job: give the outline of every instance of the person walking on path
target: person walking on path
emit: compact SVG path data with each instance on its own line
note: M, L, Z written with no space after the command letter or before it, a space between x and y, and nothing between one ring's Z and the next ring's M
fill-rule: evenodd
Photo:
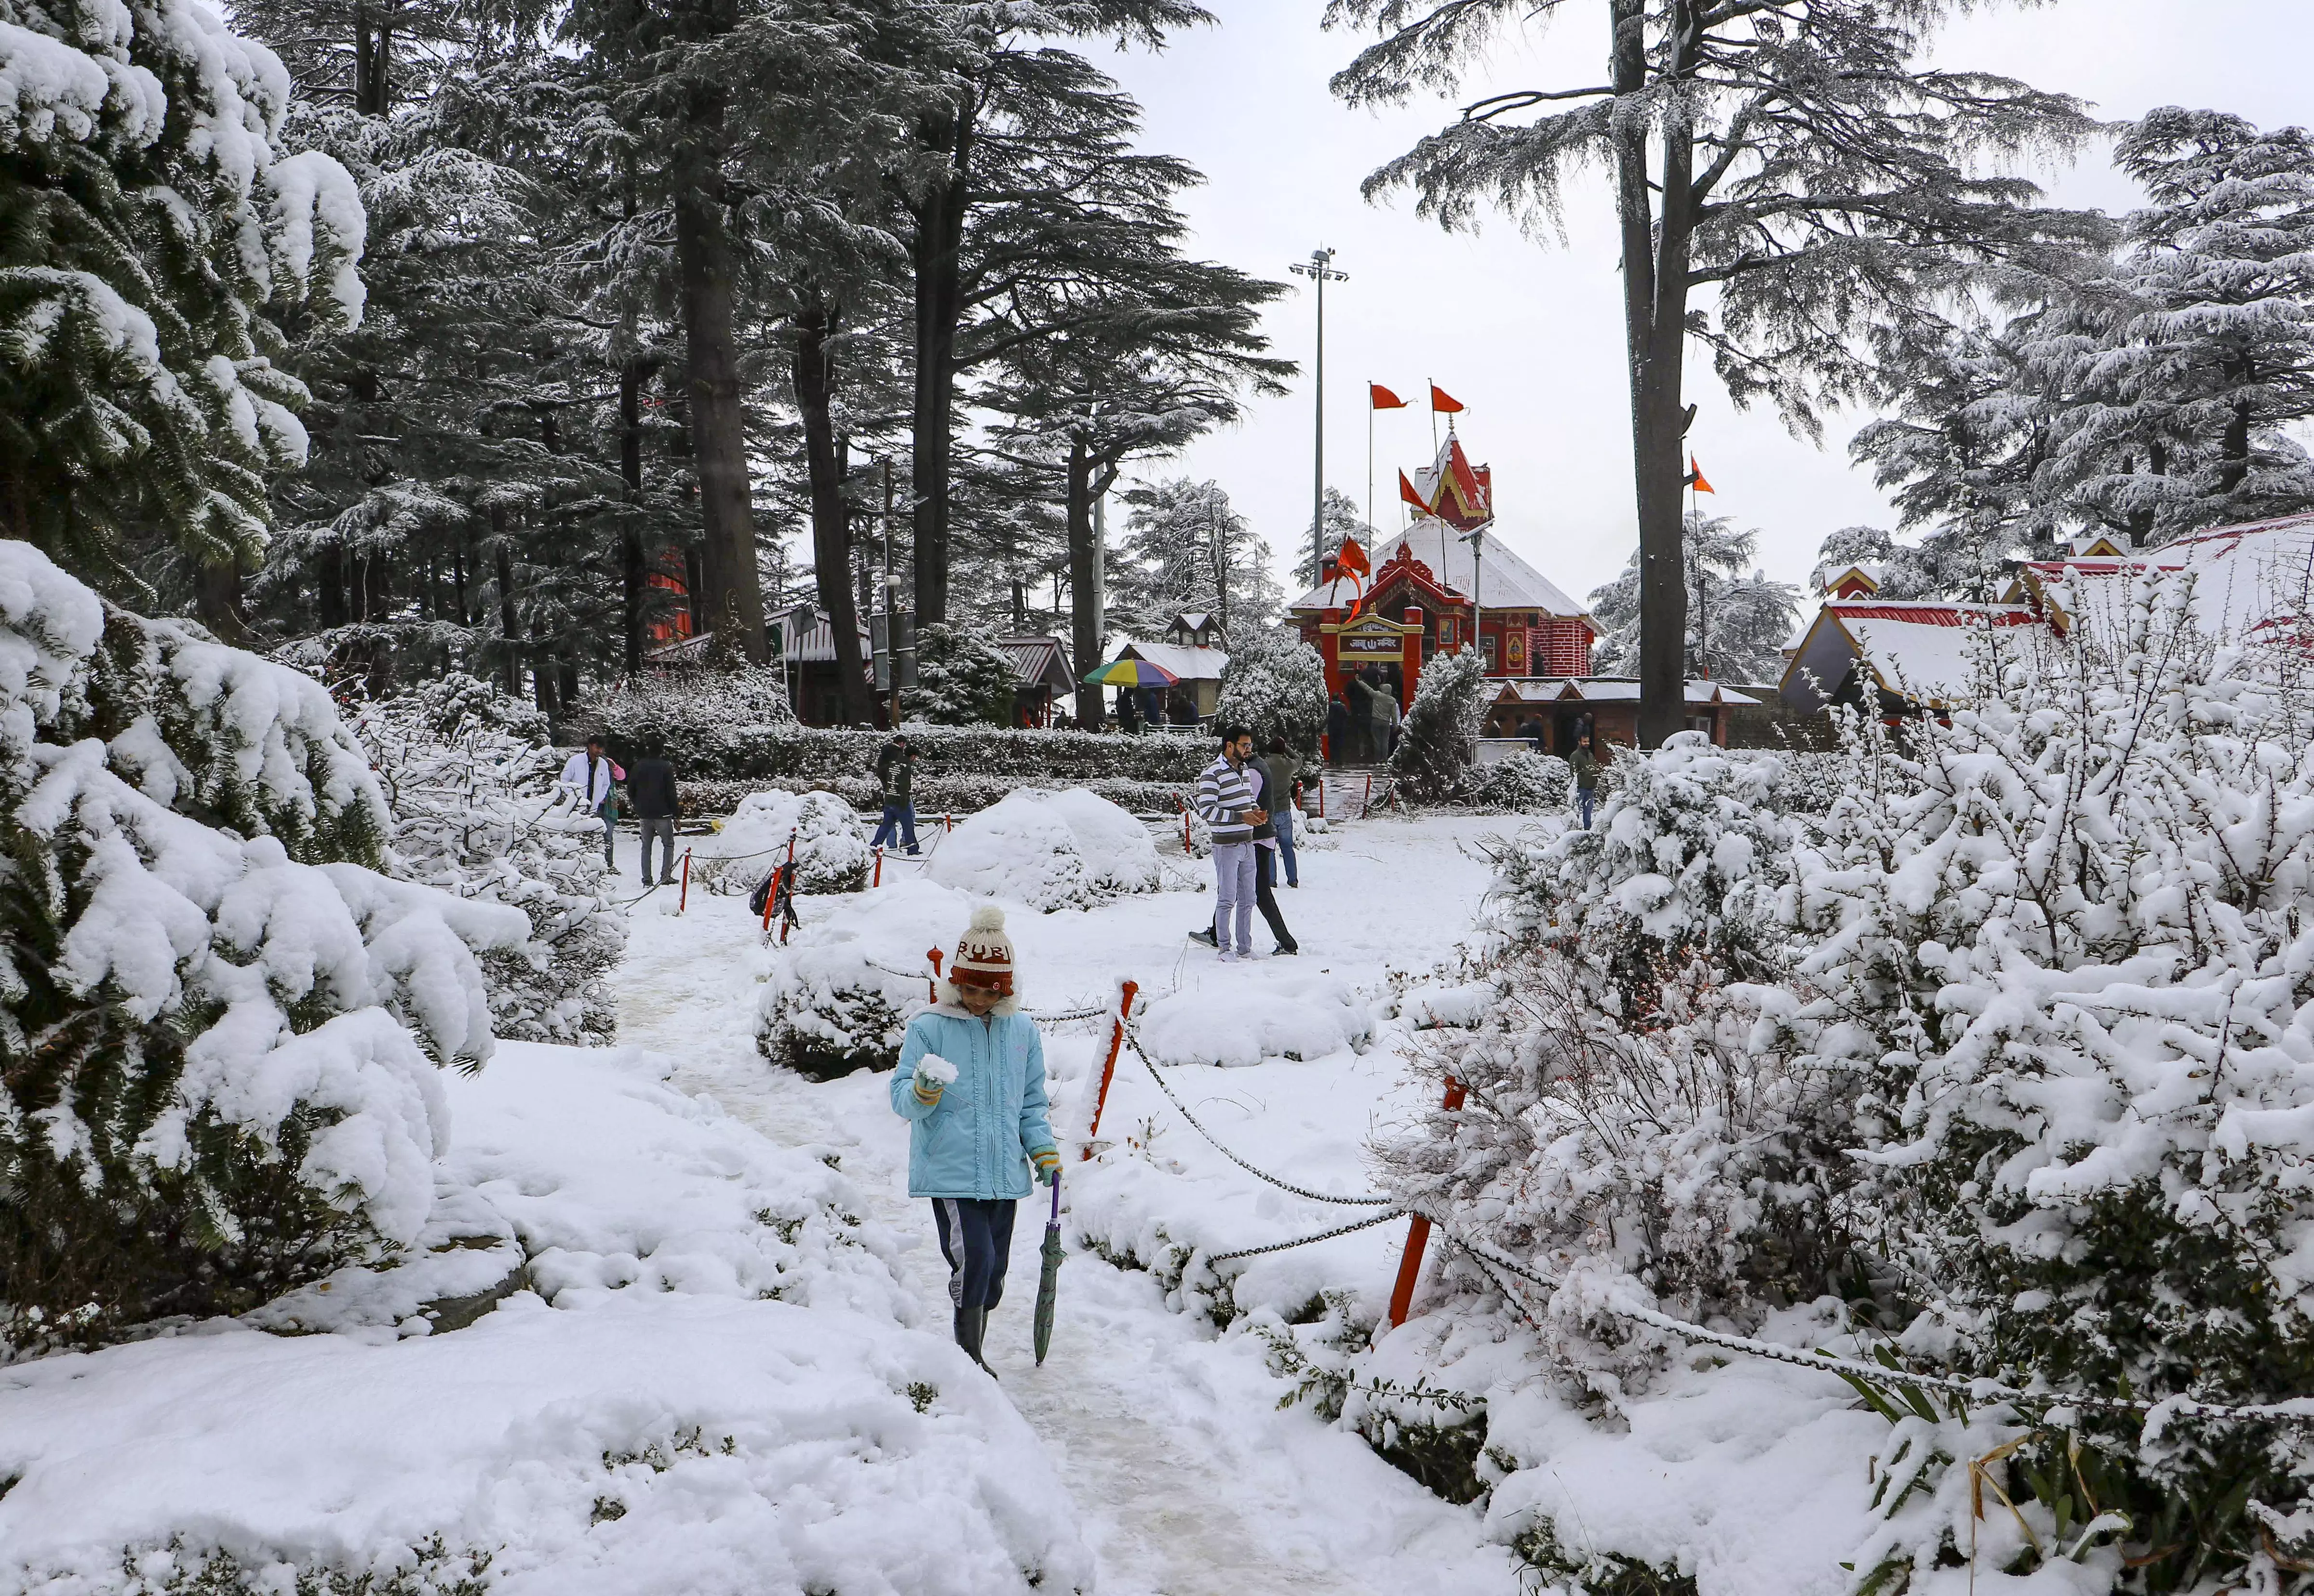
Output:
M1396 695L1376 669L1373 701L1374 757L1376 763L1385 763L1393 755L1399 738L1402 717Z
M909 1022L889 1090L893 1110L910 1122L909 1195L932 1201L940 1247L949 1266L954 1338L967 1355L985 1371L984 1343L988 1313L1001 1301L1018 1201L1031 1195L1031 1177L1049 1186L1058 1179L1061 1160L1051 1128L1041 1036L1033 1019L1020 1012L1014 991L1014 952L1000 907L984 904L975 909L930 1008Z
M1263 801L1271 804L1277 851L1288 888L1298 888L1298 867L1295 851L1295 831L1300 819L1298 805L1302 782L1300 761L1292 754L1284 736L1273 736L1264 763L1275 781Z
M1575 776L1577 798L1581 827L1587 830L1591 828L1595 793L1601 765L1593 751L1591 733L1586 729L1581 733L1569 762Z
M640 827L640 878L645 886L652 885L651 851L654 837L661 841L662 853L659 885L672 881L675 870L675 826L679 806L676 778L671 763L655 746L638 761L629 782L629 795Z
M606 867L615 872L614 841L617 809L614 782L624 780L627 773L607 756L601 736L589 736L583 752L570 755L562 771L558 785L573 794L585 810L601 819L604 828L604 850Z
M881 818L870 845L879 848L901 841L908 856L919 854L911 788L915 757L905 733L895 733L879 754L874 769L881 792Z
M1350 712L1341 695L1337 694L1330 698L1326 720L1326 758L1328 763L1338 766L1347 763L1349 754L1348 742L1351 719Z
M1220 756L1200 775L1196 805L1210 831L1216 880L1215 932L1223 962L1250 957L1250 920L1256 899L1257 872L1253 831L1269 817L1257 804L1255 780L1246 768L1252 748L1251 733L1244 726L1232 726L1223 730ZM1234 916L1235 948L1229 940L1232 913Z

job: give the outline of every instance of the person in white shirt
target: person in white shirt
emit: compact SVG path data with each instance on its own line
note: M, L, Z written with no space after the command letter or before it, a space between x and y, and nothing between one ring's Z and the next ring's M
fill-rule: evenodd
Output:
M625 772L608 757L600 736L589 737L583 752L571 755L561 775L560 785L574 794L587 811L598 816L604 824L605 865L615 871L614 843L617 810L614 783L624 779Z

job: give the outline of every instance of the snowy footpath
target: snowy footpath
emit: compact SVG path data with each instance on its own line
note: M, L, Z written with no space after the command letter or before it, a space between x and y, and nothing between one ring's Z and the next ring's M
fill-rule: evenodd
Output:
M1269 1592L1515 1592L1521 1585L1507 1549L1487 1539L1480 1514L1444 1502L1381 1459L1359 1439L1279 1400L1291 1389L1265 1368L1262 1344L1179 1310L1146 1270L1117 1267L1075 1245L1064 1269L1052 1356L1038 1369L1028 1344L1044 1203L1023 1204L1007 1295L988 1332L1000 1390L1041 1442L1098 1564L1098 1589L1108 1596L1257 1596ZM1370 1021L1329 1021L1329 1010L1362 1014L1399 971L1426 972L1470 932L1489 871L1474 845L1501 822L1377 820L1340 834L1341 847L1303 855L1303 887L1278 894L1303 956L1225 967L1182 937L1211 912L1211 894L1171 889L1043 915L1011 906L1025 1003L1047 1012L1110 1001L1117 979L1133 978L1155 998L1144 1029L1156 1047L1227 1053L1230 1035L1260 1036L1262 1022L1319 1033L1305 1053L1294 1035L1272 1035L1237 1067L1187 1062L1174 1078L1200 1119L1286 1169L1324 1168L1320 1184L1340 1185L1377 1113L1389 1113L1399 1063L1384 1049L1343 1046L1342 1029L1369 1042ZM925 1206L905 1199L905 1126L887 1107L889 1074L864 1072L824 1085L764 1065L754 1038L756 981L770 963L738 899L693 897L684 917L639 913L620 981L623 1040L676 1061L675 1082L782 1144L827 1150L900 1248L901 1274L931 1331L946 1323L945 1274ZM1069 1167L1070 1206L1138 1176L1158 1179L1187 1206L1179 1223L1233 1225L1249 1245L1328 1228L1341 1216L1255 1186L1194 1138L1128 1053L1111 1092L1101 1142L1138 1155ZM1057 1122L1065 1135L1082 1130L1108 1032L1102 1022L1076 1022L1047 1035ZM1338 1241L1330 1272L1369 1275L1374 1297L1386 1293L1404 1227L1395 1223ZM803 902L807 934L827 916L855 917L878 906L835 898ZM884 888L896 911L915 895L908 865L891 863ZM908 968L955 935L945 921L926 927ZM1198 867L1174 855L1168 869L1176 883ZM885 927L896 966L905 928Z

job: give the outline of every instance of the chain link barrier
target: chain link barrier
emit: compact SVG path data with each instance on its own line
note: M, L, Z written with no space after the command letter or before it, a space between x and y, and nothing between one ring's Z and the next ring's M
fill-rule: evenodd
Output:
M1393 1209L1361 1219L1319 1233L1267 1245L1206 1255L1205 1261L1208 1265L1228 1261L1287 1250L1362 1230L1405 1216L1403 1210Z

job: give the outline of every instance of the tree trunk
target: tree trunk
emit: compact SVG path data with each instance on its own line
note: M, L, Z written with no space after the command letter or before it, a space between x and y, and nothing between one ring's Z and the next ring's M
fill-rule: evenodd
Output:
M238 647L246 644L248 630L243 610L243 578L238 560L229 552L221 560L202 561L196 571L196 613L200 622L224 643Z
M870 725L875 713L858 639L858 615L851 590L852 537L830 410L837 370L825 345L838 323L836 314L815 304L797 316L793 339L792 384L804 433L809 489L813 551L817 593L831 630L844 719L854 727Z
M459 626L463 629L471 627L473 623L468 592L469 580L467 553L471 544L471 525L462 525L458 542L454 547L454 594Z
M1100 663L1095 565L1097 555L1092 514L1094 462L1082 439L1073 439L1066 472L1066 534L1072 620L1072 648L1079 679L1075 692L1075 714L1080 727L1096 729L1103 721L1102 688L1086 683L1082 677Z
M2238 490L2248 473L2250 465L2252 423L2252 402L2246 392L2233 401L2222 437L2219 481L2220 492L2230 497ZM2237 381L2245 385L2255 380L2255 364L2246 356L2238 366Z
M517 697L521 690L522 650L515 597L510 552L505 533L504 508L495 506L490 510L494 542L495 569L498 589L505 692Z
M706 610L722 646L737 649L758 666L767 660L763 602L752 525L743 394L736 347L734 272L720 207L712 196L696 185L678 194L675 207L676 239L688 356L693 429L702 501Z
M530 627L532 679L536 707L546 718L552 729L560 718L557 672L540 622L534 615Z
M956 343L963 310L962 239L969 202L976 100L967 93L954 117L932 137L949 157L947 178L915 207L912 249L914 285L915 381L912 426L913 543L916 619L922 625L948 620L950 454L954 429Z
M625 670L631 676L641 669L644 639L644 618L648 573L640 518L642 482L640 393L644 375L641 362L631 360L623 366L620 378L621 468L626 491L627 511L619 538L623 586L623 625Z
M314 565L318 619L324 630L343 627L349 619L346 594L346 563L342 545L331 541L319 551Z
M1638 731L1641 746L1656 746L1683 727L1687 605L1681 495L1684 485L1682 400L1690 236L1694 224L1691 117L1675 110L1665 118L1661 224L1650 215L1647 119L1622 118L1615 137L1640 564L1640 706ZM1638 93L1646 85L1644 0L1613 0L1615 30L1611 67L1618 93ZM1696 41L1691 0L1674 0L1673 27L1678 44L1668 70L1682 77L1692 71Z

